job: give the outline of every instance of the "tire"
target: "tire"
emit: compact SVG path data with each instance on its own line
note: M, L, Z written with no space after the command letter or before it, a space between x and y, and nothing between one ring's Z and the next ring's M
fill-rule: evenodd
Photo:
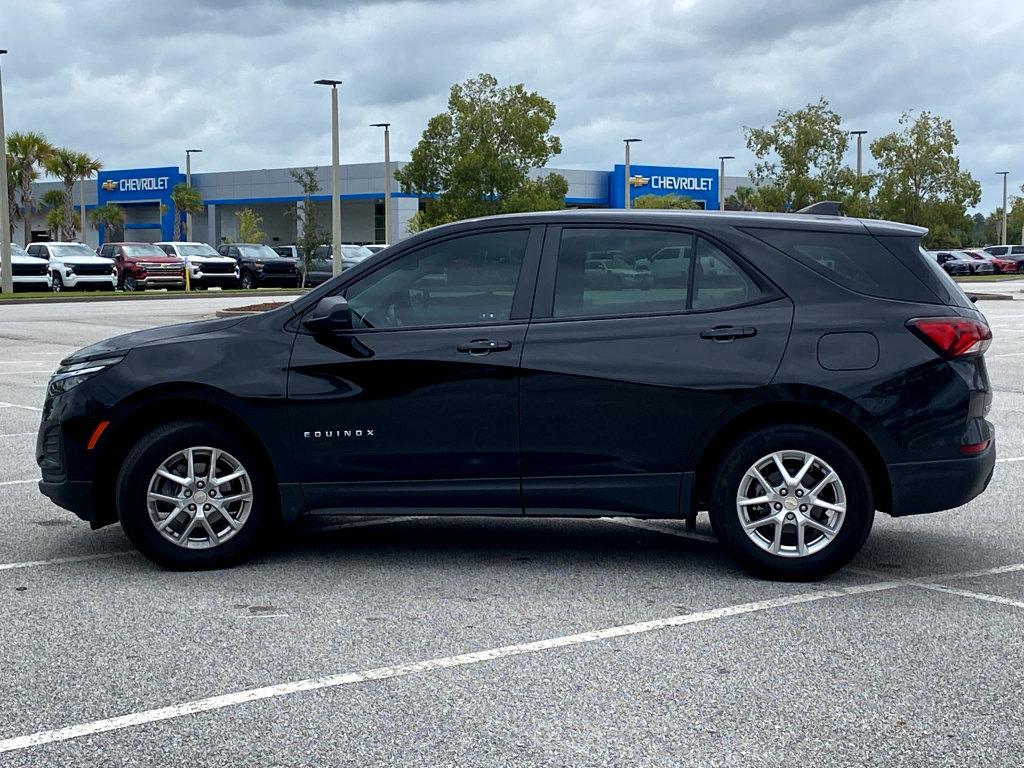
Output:
M745 568L760 576L777 579L806 580L821 578L843 567L860 551L870 532L874 518L874 507L869 480L863 464L847 446L825 431L812 427L790 424L759 429L741 439L722 457L713 479L710 507L711 522L719 539ZM800 484L788 484L786 495L780 496L783 484L773 457L774 453L780 455L791 479L796 476L810 455L817 461L808 467ZM811 504L811 484L816 486L824 480L830 468L839 481L827 484L815 497L824 504L846 508L843 514ZM782 536L777 535L779 524L769 523L756 529L744 528L741 514L751 523L777 515L782 525ZM808 518L838 528L828 537L814 526L802 524ZM753 467L763 467L762 478L774 488L765 496L762 484L749 474ZM741 498L758 499L769 495L768 503L740 505ZM804 532L804 555L799 551L798 528Z
M64 284L62 278L59 273L55 271L52 275L52 283L51 290L55 293L61 293L64 289Z
M179 570L218 568L238 563L254 552L270 519L273 501L272 482L264 465L244 441L219 425L195 420L177 420L153 429L137 442L123 462L116 486L117 512L124 532L141 553L165 568ZM187 452L193 450L193 472L190 485L185 486L157 475L158 468L171 466L173 475L186 479ZM210 484L209 477L210 449L220 452L216 464L218 477L224 478L241 468L245 477L218 484ZM151 489L177 501L150 500ZM218 509L229 496L238 497L225 506L231 520ZM180 539L194 522L195 526L188 538L188 546L180 544ZM171 518L167 536L156 525ZM212 491L219 491L221 496L215 500ZM195 512L188 511L191 503L197 508ZM210 511L200 514L200 507ZM171 517L172 508L179 510Z
M123 289L127 292L139 292L146 290L142 287L140 287L136 279L133 276L129 275L124 277L123 282Z
M240 280L240 288L244 290L250 290L256 288L254 277L251 272L242 272Z
M1016 272L1019 274L1024 274L1024 261L1017 263L1017 267Z

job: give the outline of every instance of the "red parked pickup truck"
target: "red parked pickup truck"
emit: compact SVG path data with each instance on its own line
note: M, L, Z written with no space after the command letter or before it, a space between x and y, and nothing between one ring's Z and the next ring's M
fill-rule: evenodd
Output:
M143 291L150 288L185 289L184 263L180 258L168 256L160 247L146 243L121 242L103 244L98 251L98 256L113 259L118 275L117 287L125 291Z

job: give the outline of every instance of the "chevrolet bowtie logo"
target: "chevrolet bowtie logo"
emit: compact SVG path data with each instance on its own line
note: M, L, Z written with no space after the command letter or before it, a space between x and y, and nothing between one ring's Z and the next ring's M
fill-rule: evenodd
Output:
M629 182L630 186L635 187L641 187L647 185L650 181L650 177L645 177L641 175L634 175L629 178Z
M102 189L108 191L112 191L116 190L118 185L114 180L106 180L101 185Z

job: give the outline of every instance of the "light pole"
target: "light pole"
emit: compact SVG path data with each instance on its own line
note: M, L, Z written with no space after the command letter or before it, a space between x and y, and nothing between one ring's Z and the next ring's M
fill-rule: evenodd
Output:
M198 149L186 149L186 187L191 188L191 172L190 155L194 153L200 153L204 150ZM187 211L186 214L186 240L191 242L193 238L192 219L192 213Z
M8 191L8 181L6 157L6 144L4 127L3 112L2 80L0 80L0 273L3 277L0 281L0 289L4 293L13 293L13 277L12 272L10 218ZM7 54L7 49L0 49L0 55Z
M728 160L735 159L735 156L719 156L720 165L719 188L719 210L725 210L725 161Z
M855 135L857 144L857 156L856 169L857 177L860 178L862 174L862 136L868 132L865 130L857 130L848 132L851 135Z
M630 160L630 147L631 143L641 142L642 138L627 138L623 140L625 147L624 164L624 209L631 209Z
M995 172L1003 177L1002 215L1001 242L1002 246L1008 244L1007 222L1007 179L1009 171Z
M391 182L392 178L390 161L389 132L390 123L378 123L369 125L372 127L384 128L384 207L385 227L384 231L386 244L391 244L395 242L392 236L392 215Z
M314 84L331 86L332 124L332 162L331 181L332 203L332 272L335 276L340 274L342 269L341 242L341 207L339 183L339 128L338 95L337 86L343 83L339 80L319 79Z

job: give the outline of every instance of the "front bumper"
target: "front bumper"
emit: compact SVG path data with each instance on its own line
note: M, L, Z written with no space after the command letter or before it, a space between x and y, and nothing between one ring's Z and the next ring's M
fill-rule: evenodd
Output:
M264 286L272 286L293 287L297 286L301 276L297 273L281 273L265 274L255 273L255 281L257 285Z
M190 278L190 284L196 286L237 286L241 280L237 273L210 273L202 272L198 274L193 273Z
M17 291L44 291L52 289L52 277L48 274L41 276L20 276L16 275L12 277L14 290Z
M985 490L991 480L996 459L996 449L994 429L989 425L991 443L985 451L977 455L948 460L938 460L887 465L892 486L892 508L889 512L893 517L929 513L954 508L973 500Z
M60 507L73 513L81 519L90 522L96 520L93 501L93 484L88 481L74 481L66 480L53 482L42 480L38 482L40 492L49 498L52 502Z
M110 275L77 275L73 273L70 275L62 275L62 279L65 286L69 289L79 287L97 287L101 288L109 285L111 290L115 290L117 281L116 276Z
M148 275L144 278L137 279L137 283L140 287L147 288L184 288L185 283L183 275L174 275L170 276L158 275Z

